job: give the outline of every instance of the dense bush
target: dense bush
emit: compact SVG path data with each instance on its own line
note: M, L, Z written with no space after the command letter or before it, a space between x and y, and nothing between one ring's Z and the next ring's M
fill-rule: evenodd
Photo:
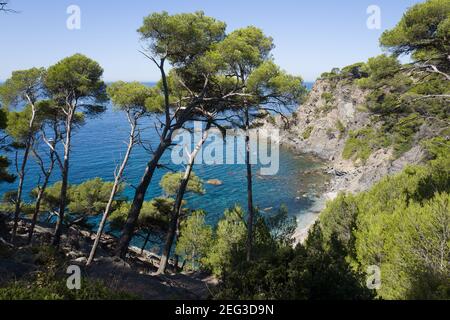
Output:
M351 131L345 145L342 155L344 159L349 159L353 158L355 160L360 159L364 163L370 156L372 152L389 145L389 141L387 140L385 136L379 134L378 131L372 128L365 128L357 131Z
M223 218L219 222L214 234L214 241L204 261L205 267L210 270L216 275L221 276L224 272L224 271L233 266L233 258L245 259L245 251L246 227L244 220L245 214L241 207L236 207L226 211Z
M210 249L211 243L211 239L213 238L213 234L211 226L207 225L205 219L206 213L202 211L196 211L181 223L180 232L181 235L178 240L176 246L176 253L180 256L184 257L187 267L193 270L205 263L204 259L205 259Z
M346 248L336 236L332 236L330 242L325 241L321 230L318 225L313 228L305 245L298 244L294 249L292 238L297 226L295 218L289 216L286 209L282 207L278 212L267 217L258 214L254 238L254 255L251 262L246 261L246 231L244 219L244 213L241 208L237 207L226 211L224 218L220 221L214 233L212 246L205 241L200 241L204 236L192 240L197 246L198 252L208 252L202 258L197 260L203 269L211 270L220 280L220 284L213 292L215 299L371 299L374 293L366 288L362 273L354 272L346 260L347 253ZM209 234L200 215L190 222L196 227L189 228L188 235L194 230L199 230L197 234Z
M356 82L362 87L367 88L378 88L384 85L391 83L392 79L396 77L401 67L400 62L394 57L383 55L381 55L376 57L370 58L367 63L361 66L361 68L366 75L368 76Z
M313 126L308 126L304 131L302 135L302 137L304 140L308 140L311 136L312 132L313 132L314 128Z
M65 217L66 223L80 225L85 227L89 227L89 219L103 213L109 200L113 183L111 182L106 182L99 178L95 178L76 185L69 185L67 193L67 210L69 214ZM41 208L41 213L48 213L52 214L58 212L60 203L61 182L58 182L46 188L42 199ZM117 200L113 202L113 209L118 207L121 201L124 185L120 185L116 197ZM34 189L31 193L31 197L37 197L38 189Z
M346 250L334 236L327 247L320 229L317 224L311 231L305 245L298 244L295 249L289 246L274 247L263 257L248 263L244 260L236 261L232 269L225 272L221 278L222 282L215 297L221 299L287 299L332 300L336 299L345 300L370 299L374 297L373 292L366 288L363 274L353 271L346 261Z
M354 270L364 272L368 266L377 265L382 269L382 285L377 295L386 299L450 299L449 277L450 249L450 161L448 157L449 142L440 138L426 142L431 160L427 166L410 166L401 173L392 177L387 177L367 192L355 196L349 195L341 195L335 200L329 203L321 218L321 226L326 242L335 234L345 248Z
M145 232L157 232L166 231L168 227L170 218L173 208L174 200L170 198L156 198L152 200L144 202L142 208L137 224L136 232L144 231ZM110 225L113 230L120 230L126 222L131 204L127 202L123 202L117 209L113 211L109 218Z
M323 106L321 107L320 111L327 113L331 111L335 106L335 99L332 93L330 92L324 92L321 97L325 102Z

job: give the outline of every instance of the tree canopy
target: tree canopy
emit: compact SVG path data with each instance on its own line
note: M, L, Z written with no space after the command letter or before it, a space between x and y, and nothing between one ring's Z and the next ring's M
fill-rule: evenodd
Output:
M15 181L16 177L8 172L8 168L10 164L10 162L7 157L1 156L0 157L0 183L4 182L9 183L11 183Z
M11 77L5 81L5 83L0 86L0 98L4 107L15 107L19 105L36 103L35 102L44 94L43 89L42 81L45 76L45 69L41 68L32 68L32 69L17 71L13 72Z
M68 189L67 198L67 210L69 214L67 218L69 222L77 221L77 223L82 225L86 223L88 218L97 216L102 214L108 202L112 186L112 182L105 182L99 178L95 178L77 185L70 185ZM58 211L61 189L61 182L57 182L45 190L42 200L42 212L56 213ZM32 196L36 197L38 193L38 189L32 190ZM123 190L123 186L120 186L118 193L120 199L120 194ZM113 207L115 208L119 205L119 201L115 201Z
M443 61L448 67L450 63L448 56L448 52L450 52L450 3L446 0L429 0L423 3L416 4L407 11L395 28L384 32L380 40L382 46L397 55L406 54L413 54L414 59L424 60L433 59Z
M87 113L97 112L104 109L93 103L103 102L107 99L105 83L101 79L103 74L103 70L98 63L81 54L76 54L60 61L48 69L44 81L45 87L54 100L63 105L68 101L71 103L81 103Z
M5 183L10 183L14 182L15 178L16 177L8 172L8 168L10 164L9 160L5 156L1 155L0 158L0 183L7 182ZM7 138L3 136L4 130L6 128L7 124L7 115L8 113L2 108L4 107L0 107L0 132L2 135L2 137L0 137L0 149L4 149L6 147L5 145L5 141L3 141Z
M44 119L44 114L39 114L43 117L37 117L36 121L33 121L31 128L30 124L32 116L32 109L30 105L28 105L20 111L16 112L8 112L8 118L7 127L6 131L9 135L14 141L15 146L21 147L25 144L27 139L29 138L30 134L35 135L38 130L42 127L42 122Z
M150 88L138 82L134 82L128 83L120 81L108 86L107 91L109 97L116 108L129 112L142 115L148 113L162 113L163 109L163 103L161 95L157 92L157 88ZM154 101L158 99L161 101Z
M170 198L156 198L152 200L144 202L141 213L138 220L136 232L155 232L157 235L167 230L173 206L174 200ZM123 203L110 215L109 219L111 226L114 230L120 230L126 222L128 212L130 208L130 203Z
M177 195L184 173L182 172L175 173L168 173L164 175L160 182L160 184L166 196L173 196ZM202 181L196 174L192 172L188 184L186 191L199 194L204 194L205 192Z
M147 50L157 57L168 59L170 63L179 66L188 64L208 50L211 45L224 39L226 24L206 15L201 11L194 13L190 13L170 15L166 12L158 13L154 13L144 18L143 24L138 30L147 46Z

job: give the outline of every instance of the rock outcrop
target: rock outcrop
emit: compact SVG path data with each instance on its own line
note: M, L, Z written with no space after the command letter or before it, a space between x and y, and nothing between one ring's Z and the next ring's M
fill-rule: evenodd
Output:
M344 159L342 155L349 133L370 126L376 127L382 124L377 123L365 107L366 98L370 91L364 90L349 81L342 81L318 80L315 84L304 104L290 117L288 127L282 118L278 117L273 121L265 123L263 128L271 129L275 127L284 128L280 136L280 143L297 152L301 153L312 154L324 160L327 164L325 171L333 176L332 182L328 191L327 199L333 198L340 192L350 192L355 193L367 190L375 183L387 175L401 172L408 164L418 164L424 160L424 152L418 143L409 151L398 158L394 158L392 148L375 150L365 162ZM427 136L425 128L420 134ZM416 140L421 140L418 136Z
M356 86L338 83L334 86L330 81L322 80L318 80L311 91L307 100L294 114L291 120L289 130L285 131L282 142L294 148L298 151L304 153L311 153L323 159L334 161L340 157L345 144L346 132L360 128L368 124L370 120L367 112L358 111L364 103L367 93ZM340 131L345 128L345 132Z
M379 128L382 124L365 108L366 99L370 91L362 89L354 83L344 80L340 81L324 79L316 82L304 104L300 106L287 121L281 117L273 117L259 125L263 129L283 128L278 142L296 152L304 154L312 154L324 160L325 166L324 171L333 176L327 190L313 208L313 212L306 212L301 219L307 217L308 223L302 222L303 228L297 231L296 238L299 242L306 239L310 227L314 224L327 201L335 198L340 192L351 193L357 193L367 190L385 176L401 172L408 165L421 163L426 155L418 142L433 136L425 126L416 134L415 141L411 149L396 159L392 148L375 150L365 162L358 160L344 159L343 151L350 132L367 127Z

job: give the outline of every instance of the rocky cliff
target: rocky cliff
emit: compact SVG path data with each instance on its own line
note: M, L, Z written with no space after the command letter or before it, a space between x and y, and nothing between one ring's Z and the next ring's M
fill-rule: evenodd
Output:
M386 175L397 173L401 171L409 164L417 164L423 161L424 153L418 142L428 136L426 127L422 128L415 138L412 149L408 151L399 157L394 157L393 147L381 148L373 152L366 161L351 159L344 159L343 154L344 148L350 132L359 130L368 127L376 127L381 125L371 113L367 111L365 105L367 96L370 91L359 88L356 84L346 81L317 80L306 100L290 118L287 126L279 116L270 124L265 124L265 127L284 127L280 137L280 143L300 153L312 154L326 161L327 165L326 171L334 176L329 189L328 197L334 198L340 191L356 193L366 190Z
M264 128L284 128L281 133L279 143L299 153L312 154L324 160L324 170L332 176L331 182L321 200L313 209L316 214L324 208L326 201L334 199L340 192L355 193L367 190L374 184L386 176L400 172L409 164L420 164L426 155L419 142L432 135L425 125L415 134L411 149L399 156L394 156L394 151L392 147L380 148L373 151L365 161L353 158L347 159L343 158L343 152L350 133L366 128L379 128L383 124L365 108L366 98L370 91L362 89L352 81L317 80L304 103L287 121L278 116L264 123ZM304 240L310 227L316 220L312 219L306 228L298 231L297 236L298 240Z

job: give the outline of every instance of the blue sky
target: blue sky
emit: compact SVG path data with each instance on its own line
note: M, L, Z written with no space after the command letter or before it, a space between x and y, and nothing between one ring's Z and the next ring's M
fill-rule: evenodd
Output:
M69 55L79 52L97 60L105 70L105 80L110 81L122 80L127 81L158 81L158 71L138 51L141 47L136 29L141 25L143 17L153 12L167 11L171 13L190 12L202 10L207 14L227 23L229 31L250 25L262 28L265 33L273 37L276 47L274 54L276 62L289 72L301 76L307 81L313 81L322 73L336 66L340 67L360 61L381 53L378 43L378 39L383 30L391 28L397 23L406 9L414 4L423 1L413 0L278 0L274 1L254 0L166 0L162 1L146 0L109 1L105 0L42 0L38 1L26 0L10 0L12 7L21 12L17 14L0 14L0 81L9 77L12 71L38 66L46 67ZM73 4L81 8L81 30L71 30L66 29L67 7ZM381 7L381 30L369 30L365 24L369 15L365 12L370 4Z

